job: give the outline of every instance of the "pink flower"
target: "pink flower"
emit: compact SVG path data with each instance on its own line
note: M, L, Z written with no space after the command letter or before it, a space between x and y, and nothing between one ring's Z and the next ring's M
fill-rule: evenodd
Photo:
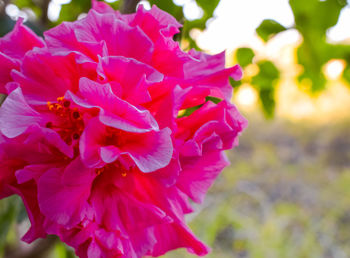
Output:
M232 89L228 81L229 75L237 80L241 77L240 67L225 68L224 53L212 56L192 50L188 53L182 51L177 43L172 38L179 30L180 24L172 17L155 6L148 12L140 6L135 14L123 15L101 2L93 1L93 8L85 18L75 22L62 24L46 32L44 41L37 37L19 19L13 31L0 40L0 91L9 95L0 109L0 198L18 193L24 201L32 226L22 240L30 242L49 233L58 235L62 241L73 247L79 257L128 257L159 256L172 249L184 247L190 252L199 255L206 255L210 249L197 239L185 223L185 215L192 212L189 201L202 202L207 191L223 168L229 164L224 151L235 147L238 142L237 137L246 125L246 121L230 102ZM216 105L207 98L214 97L223 100ZM185 112L188 108L198 109L189 115Z

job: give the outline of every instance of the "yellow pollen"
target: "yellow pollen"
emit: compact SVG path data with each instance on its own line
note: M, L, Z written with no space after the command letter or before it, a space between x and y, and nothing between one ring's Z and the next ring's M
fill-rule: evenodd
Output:
M104 172L105 168L103 167L101 168L95 170L95 171L97 175L99 175Z
M57 100L59 102L63 101L64 99L64 97L58 97Z

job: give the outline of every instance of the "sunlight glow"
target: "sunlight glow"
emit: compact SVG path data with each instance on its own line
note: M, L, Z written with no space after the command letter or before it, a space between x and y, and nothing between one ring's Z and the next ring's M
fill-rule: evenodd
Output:
M150 10L151 9L151 5L150 4L148 1L143 0L141 1L140 1L138 5L143 5L143 6L146 10Z
M328 79L334 80L339 79L346 65L344 60L331 60L325 65L324 70L324 72Z
M251 107L256 104L257 98L257 94L255 90L251 87L247 85L242 85L236 95L237 100L240 105L248 107Z
M26 12L20 10L16 5L12 4L8 4L6 7L5 11L7 15L11 17L13 20L17 20L20 16L21 17L24 19L24 23L28 18L28 16Z
M327 31L327 35L331 40L332 41L337 41L335 42L343 41L349 38L349 34L350 34L349 30L350 18L350 6L347 6L341 11L337 25L331 28Z
M200 19L203 15L204 14L202 9L198 6L194 0L192 0L184 5L183 12L184 10L184 15L186 18L187 19L191 21L196 19Z
M48 10L48 17L50 21L56 21L58 20L61 8L61 4L57 3L57 1L52 1L49 3Z

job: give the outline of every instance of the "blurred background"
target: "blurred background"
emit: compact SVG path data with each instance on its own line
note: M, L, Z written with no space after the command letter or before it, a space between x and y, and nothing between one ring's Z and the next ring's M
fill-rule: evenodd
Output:
M244 78L238 82L231 81L234 92L233 100L249 121L249 126L240 139L240 146L228 153L232 165L221 174L202 205L195 206L197 211L188 217L189 224L198 237L212 247L213 251L208 257L272 258L297 257L345 258L350 257L350 6L346 0L162 0L137 1L106 0L111 5L125 13L133 12L138 4L142 4L147 8L154 4L175 16L184 26L176 40L180 41L183 49L197 48L212 54L226 51L228 66L238 63L244 68ZM10 31L19 16L24 17L27 25L40 35L47 29L64 21L70 21L84 17L90 6L90 0L0 0L0 36ZM72 251L54 238L27 245L18 240L28 226L25 211L18 197L0 201L0 257L42 257L63 258L74 257ZM182 249L167 254L163 258L192 257Z

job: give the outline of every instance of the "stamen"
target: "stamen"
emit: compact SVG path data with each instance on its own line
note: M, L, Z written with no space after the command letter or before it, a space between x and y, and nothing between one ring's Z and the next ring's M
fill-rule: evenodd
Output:
M74 119L78 119L80 117L80 113L78 111L74 111L72 114L72 116Z
M69 108L70 104L70 101L66 100L63 102L63 106L66 108Z
M103 168L96 169L95 172L98 176L99 175L105 171L105 167L101 167Z
M47 128L52 128L53 127L53 123L51 122L47 122L46 125Z
M46 127L56 131L67 144L70 145L75 141L79 139L82 132L84 128L84 122L81 118L80 112L79 112L78 108L73 108L75 109L70 108L71 104L70 100L65 100L64 97L57 97L57 103L51 103L49 100L47 103L48 109L53 112L58 119L55 119L54 123L52 122L47 122Z

